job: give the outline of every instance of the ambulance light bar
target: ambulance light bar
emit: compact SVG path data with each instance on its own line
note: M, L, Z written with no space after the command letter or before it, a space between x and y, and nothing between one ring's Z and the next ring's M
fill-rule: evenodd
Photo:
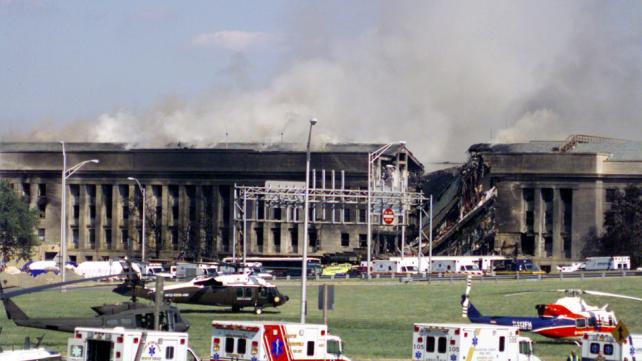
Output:
M250 326L236 325L222 324L214 323L213 322L212 327L217 329L232 330L244 331L253 332L258 332L260 327L256 326Z

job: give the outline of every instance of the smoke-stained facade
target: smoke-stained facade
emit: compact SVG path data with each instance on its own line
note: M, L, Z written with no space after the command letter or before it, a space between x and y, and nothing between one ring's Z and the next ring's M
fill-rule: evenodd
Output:
M128 148L125 144L109 143L70 143L66 145L68 167L88 159L98 159L100 163L87 165L67 179L67 253L71 261L99 260L114 258L129 253L140 254L142 234L141 212L143 205L140 189L126 177L136 177L146 190L146 252L149 258L183 257L188 258L215 258L231 253L233 232L233 205L234 185L265 185L266 181L303 181L305 176L305 152L292 147L230 144L212 148L196 149L182 146L147 149ZM40 258L52 259L58 254L60 242L62 152L59 143L0 143L0 177L9 181L31 206L39 211L40 223L37 232L42 244ZM331 144L312 152L311 161L316 184L364 190L367 186L368 153L382 145L354 144ZM289 255L302 252L303 228L300 221L282 222L294 210L265 208L262 217L266 222L248 224L248 250L250 254ZM334 223L315 226L309 249L312 254L321 255L326 253L358 250L364 246L366 230L365 209L349 208ZM380 161L407 171L411 189L424 168L404 146L395 146L384 154ZM386 243L377 248L386 251Z
M496 226L495 249L506 254L519 254L531 256L542 264L559 263L582 259L586 242L603 232L604 214L610 207L615 190L622 189L631 184L642 185L642 142L589 136L575 135L561 141L534 141L527 143L503 144L478 144L469 149L471 155L482 158L488 170L483 182L486 189L493 186L498 190L494 209Z

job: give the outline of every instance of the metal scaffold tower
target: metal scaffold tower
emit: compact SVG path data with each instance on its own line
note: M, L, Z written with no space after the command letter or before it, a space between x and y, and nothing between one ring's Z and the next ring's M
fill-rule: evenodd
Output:
M409 192L404 189L400 190L362 189L344 189L344 175L342 171L340 186L336 189L333 170L331 188L327 188L324 180L319 189L314 182L309 190L309 223L317 225L328 224L346 224L373 225L380 228L387 227L397 227L403 230L408 226L409 214L418 213L419 230L423 229L421 213L425 213L424 204L429 199L417 192ZM299 224L303 223L303 213L305 197L305 185L298 182L267 182L266 186L243 186L235 185L233 197L233 233L232 258L237 259L237 242L240 242L242 262L245 262L248 250L248 222L262 223L266 222ZM351 209L367 210L370 204L371 223L359 216L347 221L345 211ZM269 219L269 209L283 209L280 219ZM389 216L392 210L394 217ZM322 179L326 179L323 171Z

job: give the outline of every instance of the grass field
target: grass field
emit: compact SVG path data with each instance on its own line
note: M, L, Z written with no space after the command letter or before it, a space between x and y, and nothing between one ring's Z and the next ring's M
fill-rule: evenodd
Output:
M346 344L345 353L354 360L391 359L410 359L412 324L416 322L468 322L460 316L459 298L465 286L463 281L404 284L392 281L368 281L335 281L335 309L329 314L329 325L331 332L342 337ZM563 288L580 288L626 294L642 298L642 278L638 277L600 279L566 280L474 281L471 300L483 314L532 316L536 314L535 304L552 302L559 296L555 293L541 292L505 297L504 293L527 290L541 291ZM260 317L249 311L237 314L224 310L204 306L180 305L183 316L191 323L190 344L203 358L208 356L210 328L211 321L216 319L269 320L298 321L300 290L296 282L279 282L279 288L290 297L290 302L277 310L269 309ZM63 294L53 291L21 296L14 299L31 317L56 315L65 316L93 315L90 306L103 303L123 301L125 299L106 290L81 290ZM5 350L10 345L21 345L26 334L33 337L45 334L45 345L53 349L64 350L68 334L64 333L16 327L3 313L0 319L0 326L3 330L0 340ZM642 303L619 299L589 297L585 298L589 304L600 305L608 304L633 332L642 332ZM562 360L575 345L560 344L536 335L530 335L536 342L536 354L544 360ZM321 311L316 309L318 283L311 281L308 289L309 301L309 314L306 320L311 323L320 323L322 318Z

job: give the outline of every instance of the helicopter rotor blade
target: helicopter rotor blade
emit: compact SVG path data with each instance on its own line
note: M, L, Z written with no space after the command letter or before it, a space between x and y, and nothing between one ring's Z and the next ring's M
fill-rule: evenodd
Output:
M0 299L6 299L18 296L25 294L37 292L49 289L63 286L73 284L81 283L86 282L97 281L110 278L119 277L123 277L128 275L128 273L121 273L119 274L87 278L83 278L81 279L55 283L21 289L9 292L4 292L0 294Z
M558 292L558 290L533 290L529 291L523 291L507 293L503 293L504 296L507 297L517 296L530 294L537 293L541 293Z
M591 295L598 296L610 297L626 299L638 301L642 302L642 298L635 297L631 296L618 294L603 292L599 291L583 290L583 293Z

